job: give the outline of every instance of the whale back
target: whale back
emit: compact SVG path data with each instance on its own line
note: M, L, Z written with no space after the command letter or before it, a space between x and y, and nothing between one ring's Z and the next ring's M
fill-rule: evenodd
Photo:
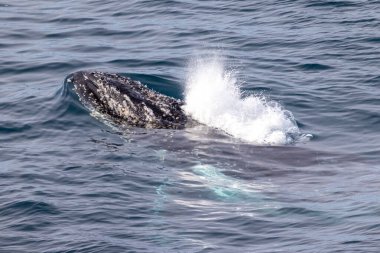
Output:
M101 72L91 72L81 71L73 74L69 79L73 84L75 92L77 93L82 103L102 113L108 114L118 121L133 126L145 128L163 128L180 129L184 128L187 122L187 117L181 108L183 102L152 90L147 87L140 82L121 75Z

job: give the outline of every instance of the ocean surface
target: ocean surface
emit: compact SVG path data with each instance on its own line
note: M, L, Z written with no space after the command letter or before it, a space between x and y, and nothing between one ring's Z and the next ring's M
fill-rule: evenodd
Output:
M241 0L219 1L184 0L76 1L0 1L0 252L293 252L380 252L380 0L309 0L257 1ZM77 70L95 70L119 73L140 81L156 91L186 101L185 111L201 123L183 130L141 129L113 123L82 105L66 78Z

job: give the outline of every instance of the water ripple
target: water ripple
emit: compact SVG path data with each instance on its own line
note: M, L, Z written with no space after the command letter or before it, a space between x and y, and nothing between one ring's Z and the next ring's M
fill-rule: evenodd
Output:
M175 0L153 1L33 1L19 0L9 4L0 3L2 29L0 47L0 168L0 252L234 252L315 252L377 252L379 247L379 155L380 97L379 46L379 3L375 1L244 1L179 1ZM225 60L225 74L231 74L243 100L253 96L264 97L292 113L300 133L312 133L311 141L300 140L289 145L271 146L256 146L233 137L220 130L203 125L179 131L140 129L114 124L84 108L65 77L76 71L90 69L120 73L138 80L157 91L176 98L186 99L186 80L194 73L190 67L192 59L218 55ZM198 94L203 94L218 79L211 73ZM228 92L213 101L224 102L232 97ZM214 103L206 103L198 109L204 113ZM229 108L218 112L216 116L221 115L237 104L231 103ZM252 134L257 129L248 129L245 134ZM200 105L199 96L194 103Z

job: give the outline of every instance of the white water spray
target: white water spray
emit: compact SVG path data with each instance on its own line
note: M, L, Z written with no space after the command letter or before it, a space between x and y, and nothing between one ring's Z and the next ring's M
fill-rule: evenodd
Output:
M277 102L269 101L263 96L253 95L243 98L239 87L232 71L226 71L224 66L223 61L220 57L214 56L215 57L196 59L190 64L189 73L186 84L185 95L185 103L184 110L196 120L209 126L220 129L234 137L257 144L264 145L272 145L285 144L293 142L295 137L299 136L300 132L291 112L284 110Z

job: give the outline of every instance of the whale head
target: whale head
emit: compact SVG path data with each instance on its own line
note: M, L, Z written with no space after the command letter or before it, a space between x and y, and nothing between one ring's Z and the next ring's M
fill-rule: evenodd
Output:
M139 82L121 75L90 71L80 71L71 75L68 79L73 85L75 91L83 104L93 110L109 115L114 119L132 126L147 128L166 128L179 129L184 128L187 121L187 117L184 113L181 107L183 105L182 101L167 96L154 91Z

